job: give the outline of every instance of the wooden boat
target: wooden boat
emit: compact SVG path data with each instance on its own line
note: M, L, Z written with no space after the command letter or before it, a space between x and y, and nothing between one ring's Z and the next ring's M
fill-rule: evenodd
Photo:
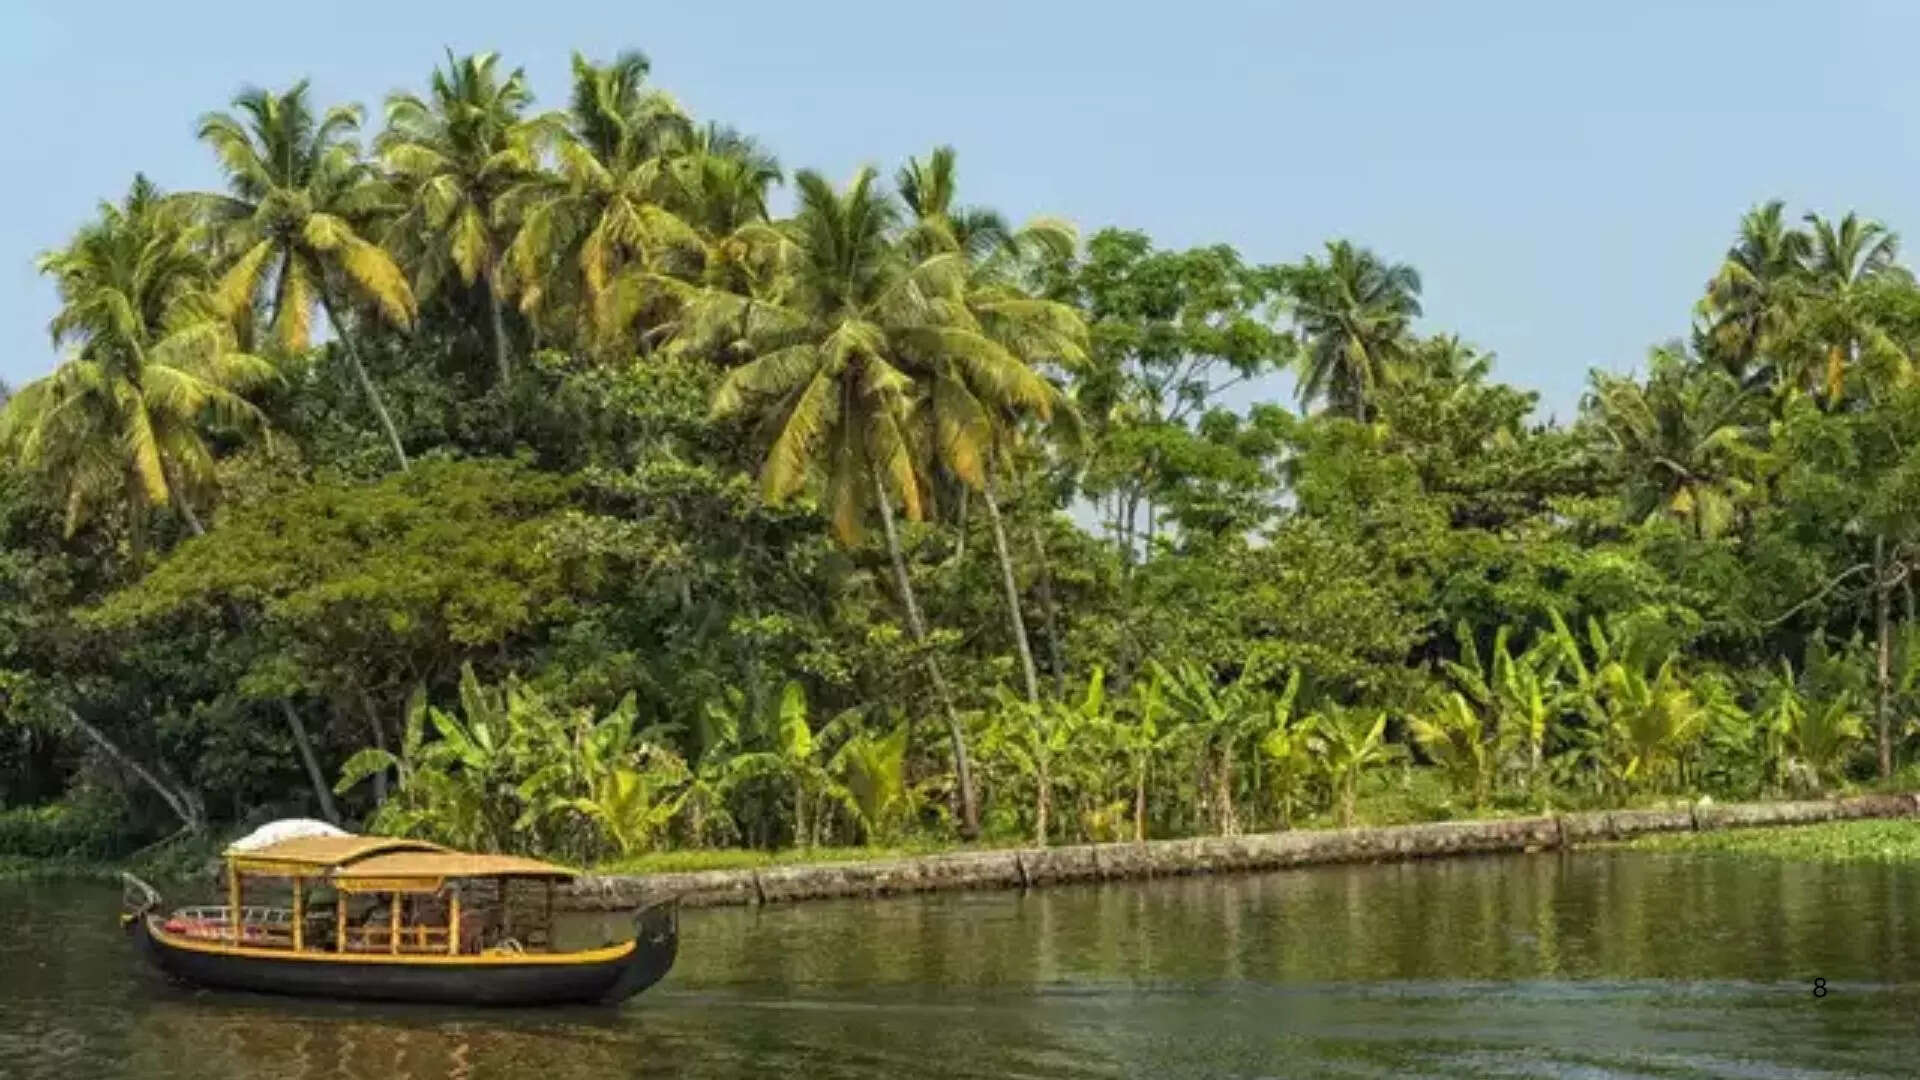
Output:
M166 975L200 986L323 997L487 1005L523 1005L623 1001L663 978L677 954L677 906L672 900L637 911L633 937L596 948L563 952L553 948L553 887L577 876L573 870L532 859L457 852L419 841L343 834L293 837L258 847L225 852L228 904L161 912L159 893L140 879L126 875L129 911L122 917L145 956ZM286 906L247 906L246 887L264 881L289 895ZM528 917L527 884L545 885L543 917Z

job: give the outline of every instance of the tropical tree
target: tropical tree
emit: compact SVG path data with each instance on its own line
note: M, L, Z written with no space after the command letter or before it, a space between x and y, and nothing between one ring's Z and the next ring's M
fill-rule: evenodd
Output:
M1515 744L1522 752L1521 767L1530 785L1540 779L1549 728L1560 714L1565 691L1559 677L1563 648L1553 635L1543 635L1516 657L1511 646L1512 627L1504 624L1497 628L1489 658L1483 663L1472 629L1464 619L1455 625L1455 638L1459 661L1442 661L1441 668L1462 695L1476 707L1483 729L1497 731L1504 743ZM1443 710L1452 704L1442 701Z
M953 333L905 350L906 369L919 383L918 404L935 459L970 492L979 492L988 513L1014 645L1029 702L1040 700L1037 673L1021 607L1015 569L995 482L996 463L1004 469L1024 419L1053 421L1056 411L1070 415L1072 406L1036 369L1046 363L1076 367L1085 360L1086 329L1078 314L1065 304L1029 296L1013 279L1012 270L1026 251L1061 256L1071 252L1074 241L1070 226L1044 219L1013 233L993 212L953 206L955 154L950 147L938 147L926 163L913 159L898 173L898 183L914 219L902 245L930 263L957 262L962 272L946 308Z
M512 288L519 292L521 309L531 316L547 309L549 325L584 334L584 340L607 347L621 342L631 319L649 311L662 322L671 295L653 287L656 274L688 273L706 249L706 238L675 213L676 186L671 159L688 145L692 122L669 96L644 84L651 65L641 52L625 52L603 66L575 54L572 61L573 88L566 115L540 121L552 136L558 175L529 177L506 194L503 206L520 223L507 253Z
M998 212L982 207L957 206L956 152L950 145L936 147L925 161L913 157L895 173L896 188L913 221L913 234L909 238L925 255L951 251L960 253L970 262L980 262L1017 245L1016 235Z
M1294 314L1306 347L1298 393L1303 405L1323 401L1333 413L1363 420L1371 418L1374 399L1381 388L1396 382L1408 352L1408 336L1412 320L1421 314L1419 274L1410 265L1385 263L1372 252L1342 240L1327 243L1324 264L1311 256L1284 274Z
M499 209L506 192L538 174L541 126L524 118L533 97L520 68L502 77L497 73L498 55L489 51L455 59L449 52L447 67L433 72L427 97L401 92L388 97L385 128L374 144L406 205L387 227L388 244L412 270L414 294L422 299L433 295L449 277L482 292L489 317L498 384L504 387L511 377L510 348L503 307L501 257L509 237Z
M212 487L214 460L206 436L210 424L241 431L264 431L264 416L243 395L274 378L267 362L239 350L231 328L214 313L199 229L185 204L166 198L143 177L137 177L122 204L101 206L99 219L82 229L67 247L43 256L39 265L56 282L61 305L49 326L53 341L73 351L52 374L21 387L0 409L0 445L10 448L21 464L47 477L65 500L67 534L105 505L124 512L138 559L143 549L146 508L171 504L194 534L205 532L193 503Z
M1627 486L1629 516L1639 521L1663 514L1689 524L1697 538L1717 537L1731 525L1738 504L1750 491L1747 466L1752 460L1750 416L1753 400L1727 372L1697 364L1671 349L1657 349L1645 382L1595 371L1585 404L1604 438L1607 456Z
M978 823L963 729L936 656L926 650L929 634L908 571L893 512L896 497L911 520L922 518L922 493L908 429L913 380L904 369L910 356L926 363L946 354L960 363L996 353L997 345L956 319L951 305L934 301L951 294L962 269L951 258L912 259L893 241L900 209L874 185L873 171L862 169L842 194L814 172L801 172L796 181L802 203L793 223L798 251L790 297L773 305L714 288L686 292L679 347L709 355L726 342L743 341L755 359L728 372L712 400L716 417L748 413L759 416L771 443L760 473L763 497L776 504L800 491L817 467L822 476L824 508L838 540L856 543L869 510L878 511L900 602L950 731L964 831L971 835Z
M1692 688L1680 676L1671 657L1650 672L1620 661L1611 662L1598 673L1613 746L1611 766L1623 786L1641 782L1659 790L1672 781L1684 751L1702 734L1710 715Z
M381 209L386 196L372 168L349 137L362 123L359 106L336 106L316 118L304 79L280 95L249 88L233 100L236 113L214 113L201 118L198 136L215 151L228 178L230 195L207 194L197 197L210 222L214 247L224 258L225 268L212 297L216 311L240 325L250 325L257 306L264 308L274 341L283 352L301 352L310 344L310 317L316 300L325 313L403 471L410 465L398 430L362 360L352 328L342 314L346 298L364 299L395 327L411 328L417 311L414 295L393 257L361 234Z
M1801 354L1801 381L1820 390L1830 407L1846 394L1848 374L1864 359L1883 369L1894 368L1903 380L1910 372L1911 356L1877 316L1877 286L1889 281L1908 282L1912 276L1896 264L1897 237L1880 224L1850 212L1837 222L1809 213L1806 218L1812 243L1806 261L1806 284L1809 300L1804 318L1807 340Z
M1792 331L1805 294L1805 265L1813 248L1811 237L1785 223L1783 202L1774 199L1748 212L1741 219L1738 238L1707 287L1698 309L1706 320L1705 332L1710 358L1744 387L1782 374L1771 367Z
M377 746L362 749L346 761L334 790L342 795L368 778L394 772L398 784L368 822L375 831L418 836L474 850L564 851L587 860L609 853L636 854L654 846L683 808L691 777L683 759L636 728L637 706L631 695L598 721L583 711L559 708L552 700L511 678L496 688L480 683L470 664L461 667L458 711L433 707L420 687L410 697L398 752Z
M680 217L695 230L704 243L697 279L701 284L760 299L774 299L785 282L794 252L793 238L771 219L768 208L769 189L781 182L784 175L776 158L750 137L719 125L708 124L693 133L683 151L669 158L668 168ZM630 281L629 296L646 283L644 277Z

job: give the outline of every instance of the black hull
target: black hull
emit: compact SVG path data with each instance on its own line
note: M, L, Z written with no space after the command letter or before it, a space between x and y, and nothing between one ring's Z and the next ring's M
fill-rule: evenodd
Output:
M601 950L575 961L515 961L426 958L410 962L261 955L262 950L225 948L216 944L175 940L153 925L158 916L142 913L130 925L141 951L157 969L180 981L204 987L323 998L495 1006L523 1006L574 1003L618 1003L648 988L668 973L677 953L677 909L670 903L646 909L636 916L636 936L630 949Z

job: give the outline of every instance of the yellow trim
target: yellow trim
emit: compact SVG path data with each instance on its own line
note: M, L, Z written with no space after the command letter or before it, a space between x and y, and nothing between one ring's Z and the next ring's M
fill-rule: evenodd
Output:
M379 893L437 893L444 883L438 878L352 878L332 877L331 882L339 892L358 894Z
M594 950L562 953L485 953L477 955L346 953L308 952L295 953L285 949L265 949L230 945L179 936L161 929L155 917L149 916L149 934L167 947L205 953L259 959L338 963L365 963L433 966L438 965L581 965L602 963L622 958L634 950L635 942L631 940Z
M244 873L265 876L280 876L289 877L310 874L328 869L326 865L294 860L279 860L268 858L254 858L243 856L228 856L227 861L231 869Z
M230 863L228 877L229 904L227 918L230 941L236 946L241 942L243 913L242 910L242 892L241 877L236 865Z

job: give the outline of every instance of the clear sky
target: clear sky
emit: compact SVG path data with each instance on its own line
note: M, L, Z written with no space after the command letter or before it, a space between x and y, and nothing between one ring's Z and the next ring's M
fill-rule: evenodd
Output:
M420 86L443 50L495 49L528 71L542 105L563 105L570 49L601 58L635 46L653 58L655 79L701 118L728 121L768 142L788 167L813 166L839 179L863 161L891 168L941 141L959 148L963 200L993 204L1012 217L1059 213L1088 231L1111 224L1145 230L1165 247L1229 241L1253 261L1291 260L1340 235L1417 266L1426 279L1426 329L1452 329L1498 354L1501 377L1542 391L1547 410L1567 416L1591 367L1633 368L1652 344L1685 331L1690 306L1749 204L1778 195L1798 210L1857 208L1900 229L1920 229L1920 5L1901 1L1504 3L1062 2L828 3L335 0L293 7L218 1L8 0L0 4L0 100L9 100L6 167L0 170L0 378L18 384L53 365L44 329L54 299L32 262L142 169L170 190L214 186L219 177L192 124L250 82L276 87L310 75L320 102L363 101L374 119L387 91Z

